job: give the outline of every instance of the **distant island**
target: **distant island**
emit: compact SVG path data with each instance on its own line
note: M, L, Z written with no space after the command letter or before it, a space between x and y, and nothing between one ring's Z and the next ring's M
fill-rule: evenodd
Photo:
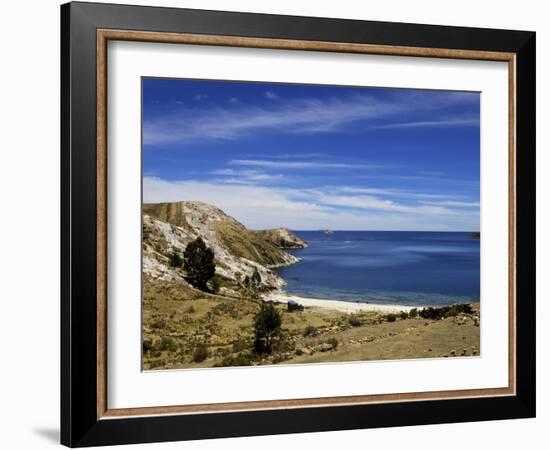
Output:
M286 250L306 248L309 244L287 228L256 231L250 230L215 206L195 201L143 205L143 315L143 366L145 370L201 367L300 363L415 358L439 356L470 356L479 354L479 303L435 308L416 308L392 305L307 299L289 295L284 290L285 282L274 269L297 263L300 259ZM202 264L202 273L189 263Z
M471 238L480 238L480 232L478 231L476 232L470 232L469 235Z

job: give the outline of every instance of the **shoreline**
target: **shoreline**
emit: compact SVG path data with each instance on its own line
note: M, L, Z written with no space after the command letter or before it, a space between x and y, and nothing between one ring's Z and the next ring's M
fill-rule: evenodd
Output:
M263 301L270 301L280 303L287 303L290 301L294 301L305 307L314 307L330 309L348 313L352 313L364 311L375 312L393 313L408 312L413 309L423 309L423 306L410 306L391 304L387 304L345 301L315 298L307 298L289 294L280 290L269 293L263 296Z
M270 270L275 269L292 266L293 265L298 263L302 261L302 258L295 257L296 256L292 255L298 260L286 263L283 263L271 265L266 265L265 267ZM276 274L281 278L280 275ZM287 249L282 249L285 250Z

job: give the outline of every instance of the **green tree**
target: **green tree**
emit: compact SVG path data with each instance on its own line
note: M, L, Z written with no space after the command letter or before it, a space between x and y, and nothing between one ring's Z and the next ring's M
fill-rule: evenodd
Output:
M255 353L271 353L272 351L274 338L280 334L281 330L281 317L279 313L271 302L262 302L254 320L254 331L255 335L254 346Z
M187 279L192 285L201 290L208 291L207 282L214 276L215 272L214 252L209 248L208 248L200 236L198 238L190 242L187 246L184 253L184 268L187 274Z

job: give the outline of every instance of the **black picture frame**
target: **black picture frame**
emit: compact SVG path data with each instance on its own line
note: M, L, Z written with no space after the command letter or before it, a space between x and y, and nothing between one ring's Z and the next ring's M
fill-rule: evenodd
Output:
M535 417L535 108L535 32L302 17L74 2L61 6L61 369L61 444L73 447L321 431ZM97 418L97 376L98 337L96 325L97 313L97 217L96 58L98 29L131 30L365 44L413 47L508 52L516 55L516 290L516 394L511 396L382 403L262 410L132 417L112 419Z

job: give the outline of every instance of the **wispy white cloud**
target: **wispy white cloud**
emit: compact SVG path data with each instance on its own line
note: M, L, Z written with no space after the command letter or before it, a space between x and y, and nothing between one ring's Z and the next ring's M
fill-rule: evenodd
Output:
M248 159L236 159L229 162L230 165L246 166L280 169L364 169L381 168L381 165L357 164L333 162L313 161L280 161Z
M412 206L401 204L391 200L382 199L372 196L363 195L357 196L351 196L322 194L317 197L319 202L323 204L338 207L348 207L360 209L388 211L395 212L419 214L436 214L453 215L457 214L456 212L444 207L423 205L419 206Z
M471 95L442 93L429 95L417 92L401 94L382 100L366 94L356 94L343 97L333 97L324 99L304 98L287 100L283 99L260 106L243 106L237 109L218 107L201 108L197 107L184 107L174 113L145 120L143 126L144 144L178 143L182 145L188 142L211 139L235 139L260 131L301 134L338 132L356 123L362 123L366 126L376 127L382 125L379 121L393 120L393 127L411 127L411 123L402 122L402 114L413 111L417 114L428 111L439 111L458 104L477 101L477 97ZM469 119L448 117L447 121L462 120L462 126L468 126L477 124L474 117ZM431 121L427 121L421 126L429 126ZM441 126L439 122L431 125Z
M331 188L330 192L349 194L362 194L373 195L388 196L405 199L424 200L437 200L435 199L443 200L458 199L462 197L455 194L442 194L428 193L409 190L362 187L350 186L340 186L342 187ZM452 206L451 204L446 206Z
M323 190L305 190L241 184L229 184L218 182L190 181L169 181L153 177L144 177L143 184L144 202L151 203L190 200L200 200L217 206L250 228L257 229L277 227L282 226L294 229L317 229L330 228L334 229L381 230L479 230L479 214L475 211L468 213L459 213L451 208L418 204L408 205L399 202L383 200L375 196L362 195L358 196L334 195Z
M356 178L361 178L373 181L374 180L387 180L403 182L424 182L432 184L436 183L440 185L453 186L470 187L474 188L479 186L479 180L458 178L451 176L419 175L413 175L398 173L390 173L392 172L382 173L378 172L364 175L357 175Z
M271 159L302 159L321 158L325 158L329 155L325 152L310 152L306 153L297 152L293 153L288 153L270 154L269 157ZM251 153L243 156L254 158L264 158L267 156L264 154Z
M448 201L422 201L420 202L427 205L444 206L452 207L469 208L479 208L480 206L479 202L467 202L447 200Z
M257 170L237 170L230 168L229 168L212 171L210 174L222 176L216 180L223 183L240 184L264 184L276 181L280 181L286 177L282 174L275 174Z
M295 196L298 198L307 198L321 204L335 207L398 212L415 214L420 213L446 215L455 215L457 212L442 205L430 205L422 201L404 204L403 199L407 198L414 198L415 193L402 193L396 191L381 189L349 189L337 187L320 187L322 188L304 189L296 190ZM390 195L392 199L387 198Z
M375 128L380 129L392 129L415 128L438 127L475 126L479 125L479 117L470 117L468 118L450 118L437 120L417 121L409 122L393 123L375 126Z
M335 130L344 125L362 119L373 118L391 106L366 97L355 101L349 100L333 99L324 101L312 99L277 102L271 107L248 106L234 110L219 108L182 108L180 112L162 117L145 120L143 126L144 144L172 143L177 142L183 144L191 141L210 139L235 139L259 130L276 131L287 133L309 133Z
M281 97L274 92L269 90L265 92L265 97L271 100L277 100Z

